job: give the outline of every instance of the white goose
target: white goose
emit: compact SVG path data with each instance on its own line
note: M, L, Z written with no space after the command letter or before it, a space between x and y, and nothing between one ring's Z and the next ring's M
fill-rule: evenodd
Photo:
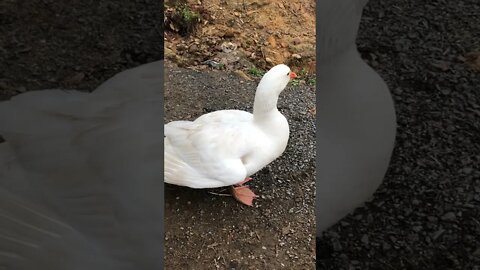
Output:
M325 0L318 2L320 13L318 17L319 33L317 40L319 47L317 58L318 62L317 97L319 104L317 111L317 119L318 133L317 137L318 161L316 183L316 218L317 236L369 199L381 183L388 167L394 144L396 131L396 119L393 101L387 86L381 77L361 59L355 43L363 8L369 0Z
M165 149L164 158L165 182L172 184L194 188L213 188L233 185L232 194L239 201L251 207L255 195L249 188L243 184L251 180L250 176L258 171L280 156L286 148L289 136L289 126L286 118L278 111L277 106L278 97L287 85L289 81L297 76L288 66L281 64L272 68L263 76L257 88L254 103L253 114L238 110L220 110L203 115L194 121L176 121L166 124L164 130L165 137L164 141Z

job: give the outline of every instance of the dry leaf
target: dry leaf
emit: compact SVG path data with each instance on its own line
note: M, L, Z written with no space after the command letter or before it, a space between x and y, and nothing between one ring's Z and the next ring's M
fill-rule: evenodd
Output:
M241 70L237 70L234 72L242 78L249 81L252 81L252 79L246 74L242 71Z

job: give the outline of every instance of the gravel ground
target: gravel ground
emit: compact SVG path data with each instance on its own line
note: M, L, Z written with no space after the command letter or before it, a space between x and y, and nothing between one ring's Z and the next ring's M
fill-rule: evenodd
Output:
M476 0L454 1L401 0L397 1L371 0L365 10L358 38L359 50L370 65L374 67L387 82L394 97L397 112L398 126L397 140L390 168L382 185L371 202L360 208L323 234L317 241L317 269L480 269L480 164L480 58L475 58L480 56L480 2Z
M64 88L91 91L104 81L120 71L163 58L163 43L162 4L158 1L140 0L134 1L124 0L120 1L108 0L99 2L78 0L64 1L38 0L25 1L3 0L0 4L0 100L30 90L53 88Z
M248 183L260 198L255 200L253 208L242 205L231 197L213 195L208 192L229 193L225 189L205 190L197 190L170 185L165 186L165 222L166 236L165 265L166 269L312 269L315 258L314 238L315 232L314 210L315 170L315 130L313 109L315 108L315 91L313 86L289 86L281 95L278 104L279 109L288 119L290 126L290 139L285 153L265 169L252 176L254 180ZM222 72L197 72L192 70L179 68L166 61L165 122L176 120L192 120L207 112L223 109L236 109L252 111L254 95L258 81L243 81L237 74Z

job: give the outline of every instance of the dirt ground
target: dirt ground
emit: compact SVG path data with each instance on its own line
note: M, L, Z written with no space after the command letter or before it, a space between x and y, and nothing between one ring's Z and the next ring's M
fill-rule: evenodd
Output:
M6 0L0 2L0 97L4 99L24 91L49 88L64 88L91 91L101 83L122 70L161 59L163 54L162 29L162 4L155 1L103 1L99 2L74 0L65 2L39 0L25 1Z
M376 193L373 200L360 208L323 234L318 242L317 259L317 269L347 270L362 269L462 269L480 269L480 91L480 6L478 0L450 1L423 1L403 0L394 2L385 0L370 0L364 11L357 44L363 57L387 81L395 102L398 126L396 144L389 170L382 185Z
M189 0L186 5L190 11L200 16L196 29L190 35L182 36L179 20L174 15L176 10L183 10L179 2L185 1L167 1L166 10L165 57L183 66L194 66L198 69L205 69L208 65L204 61L213 60L222 65L217 68L247 71L253 67L265 70L276 64L284 63L311 75L315 75L315 1L311 0L288 1L280 0L267 1L263 0L247 0L227 1L223 0L203 1L193 1Z
M314 246L315 230L314 206L315 176L315 127L314 123L315 93L313 86L289 86L280 97L279 108L289 121L291 132L290 140L285 154L265 169L252 176L254 180L248 183L259 197L254 202L254 207L243 206L231 197L214 195L209 192L228 194L228 189L198 190L167 185L165 191L165 222L166 230L165 269L310 269L314 268L315 252ZM255 86L259 81L246 81L233 72L229 73L222 71L198 72L193 70L179 68L168 61L166 65L165 102L165 122L176 120L192 120L207 112L223 109L238 109L252 111Z

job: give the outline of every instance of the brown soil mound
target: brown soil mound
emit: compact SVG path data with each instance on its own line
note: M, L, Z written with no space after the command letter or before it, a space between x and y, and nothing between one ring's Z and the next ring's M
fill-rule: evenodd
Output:
M181 65L188 66L193 66L200 69L209 66L221 69L237 69L250 70L257 68L265 70L276 64L283 63L290 65L293 69L302 70L307 74L315 74L315 2L311 0L302 0L291 3L281 0L251 0L235 1L215 0L202 2L190 0L183 4L178 1L171 1L166 3L165 31L165 57ZM192 24L189 30L183 31L185 22Z

